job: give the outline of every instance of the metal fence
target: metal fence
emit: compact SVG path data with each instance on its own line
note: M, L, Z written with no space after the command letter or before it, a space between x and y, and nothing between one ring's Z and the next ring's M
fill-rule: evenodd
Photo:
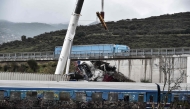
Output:
M43 74L27 73L11 72L0 72L0 80L21 80L36 81L67 81L68 79L66 75L61 75L47 74Z

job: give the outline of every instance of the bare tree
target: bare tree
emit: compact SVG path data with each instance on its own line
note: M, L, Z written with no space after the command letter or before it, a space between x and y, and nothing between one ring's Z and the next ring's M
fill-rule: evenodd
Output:
M184 81L187 76L184 70L180 70L178 71L179 75L177 78L172 77L172 74L174 74L174 68L175 66L174 57L161 57L160 60L159 66L158 66L162 72L164 77L164 82L162 90L163 92L166 91L166 92L167 93L163 94L161 103L158 105L157 109L163 109L165 106L168 100L169 95L171 94L173 90L180 90L181 88L180 84L184 82ZM171 108L173 108L172 106Z

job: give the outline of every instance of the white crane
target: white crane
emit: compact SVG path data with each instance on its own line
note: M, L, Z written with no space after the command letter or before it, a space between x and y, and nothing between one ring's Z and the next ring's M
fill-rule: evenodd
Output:
M58 60L57 68L56 69L55 74L63 74L63 73L65 66L67 59L68 61L67 65L68 64L70 64L70 60L69 57L72 44L75 34L75 32L78 22L80 16L80 12L81 12L84 0L78 0L74 13L72 14L70 22L68 28L63 44L63 45L60 56Z

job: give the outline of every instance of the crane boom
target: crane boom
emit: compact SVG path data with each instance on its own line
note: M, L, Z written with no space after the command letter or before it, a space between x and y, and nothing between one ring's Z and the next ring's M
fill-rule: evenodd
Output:
M70 22L68 28L63 44L63 45L60 56L58 62L56 69L55 74L63 74L63 73L67 59L68 59L70 49L71 49L72 42L74 38L75 32L78 22L80 16L80 12L81 12L84 0L78 0L75 10L76 11L72 14Z

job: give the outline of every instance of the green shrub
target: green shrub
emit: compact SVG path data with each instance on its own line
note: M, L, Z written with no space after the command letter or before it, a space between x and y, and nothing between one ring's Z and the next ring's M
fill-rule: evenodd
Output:
M38 65L36 61L34 60L28 60L27 62L30 68L33 72L36 72L38 68Z
M1 67L0 65L0 71L4 70L3 69L2 65Z
M8 71L8 65L4 65L3 67L3 71L6 71L4 72Z
M10 68L11 72L17 72L19 68L18 64L14 62L12 63L11 64L11 70Z
M28 66L24 64L21 64L19 68L19 72L26 72L28 68Z

